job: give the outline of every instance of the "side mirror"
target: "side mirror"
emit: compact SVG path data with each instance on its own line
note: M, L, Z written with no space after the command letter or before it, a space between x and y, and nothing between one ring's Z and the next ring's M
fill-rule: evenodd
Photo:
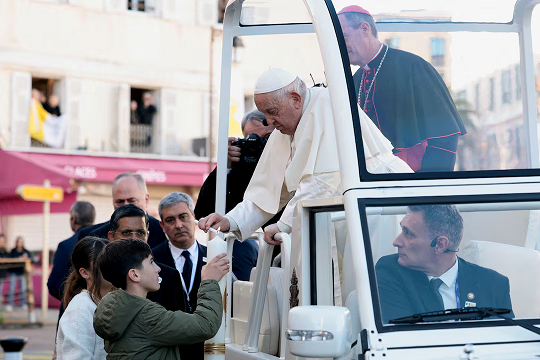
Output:
M302 357L329 358L339 358L347 355L351 350L351 344L353 343L352 322L350 311L346 307L324 306L299 306L290 310L288 323L289 327L286 333L287 341L287 346L291 354Z

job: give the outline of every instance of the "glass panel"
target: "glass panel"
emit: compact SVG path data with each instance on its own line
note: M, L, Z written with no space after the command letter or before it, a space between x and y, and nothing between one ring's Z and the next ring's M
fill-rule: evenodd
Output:
M533 48L535 68L535 87L537 98L537 103L536 101L537 109L537 117L540 122L540 7L538 4L533 11L531 25L532 23L533 44ZM521 94L518 95L521 96Z
M361 6L369 10L375 17L377 22L409 22L413 21L430 22L490 22L505 23L512 22L515 0L498 0L497 6L493 6L493 2L488 0L481 0L472 2L465 0L458 0L451 2L440 0L418 0L404 2L400 0L386 1L382 2L378 0L362 1ZM300 23L307 23L312 22L310 18L303 1L271 0L246 0L243 5L241 24L246 25ZM337 11L356 2L348 0L333 0L333 5Z
M229 124L229 136L242 137L241 123L245 114L256 109L254 101L254 89L255 83L259 76L271 67L279 67L297 76L304 81L307 87L311 87L316 83L326 83L324 68L316 35L314 33L306 34L273 35L237 37L234 42L240 45L233 48L233 65L231 73L231 114ZM302 51L297 51L298 44L302 44ZM273 130L273 126L267 129Z
M361 113L361 119L367 170L373 174L390 173L435 172L523 169L527 168L527 143L529 136L523 114L523 106L520 85L516 80L520 77L519 39L517 33L465 32L378 32L372 16L356 11L349 11L338 16L341 24L352 70L354 84L358 102L370 121Z
M528 221L539 215L540 203L489 203L481 204L451 205L447 204L395 207L367 208L369 232L383 322L388 325L389 320L426 312L460 308L488 307L509 309L513 312L502 316L521 318L537 318L540 313L540 291L536 290L540 284L540 257L535 243L539 225Z
M493 1L487 0L479 0L475 1L459 0L452 1L440 0L414 0L405 2L400 0L381 1L377 0L365 0L361 2L346 0L332 0L333 4L337 12L349 5L356 4L361 6L369 11L375 18L377 22L450 22L487 22L504 23L511 22L513 18L513 12L516 0L498 0L496 6L493 6Z
M243 4L240 22L243 25L279 24L296 23L311 23L311 19L303 1L299 0L246 0Z

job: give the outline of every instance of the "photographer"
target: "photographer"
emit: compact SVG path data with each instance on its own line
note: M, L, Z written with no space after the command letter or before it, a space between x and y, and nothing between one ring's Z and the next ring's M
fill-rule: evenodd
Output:
M241 126L245 139L229 138L226 207L227 213L243 200L244 193L254 172L267 140L274 129L272 125L266 126L262 124L266 119L262 112L255 110L244 115ZM233 251L234 259L233 264L233 272L239 280L248 281L251 269L256 264L258 247L254 241L245 241L241 243L236 241ZM215 199L217 167L209 175L201 188L194 212L196 218L200 219L215 212ZM278 220L281 214L278 214L274 222Z

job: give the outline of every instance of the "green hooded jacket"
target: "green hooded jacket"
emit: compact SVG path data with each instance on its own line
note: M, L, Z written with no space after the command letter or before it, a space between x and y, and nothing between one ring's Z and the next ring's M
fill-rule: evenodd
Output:
M216 334L221 324L223 309L221 294L218 283L214 280L203 280L200 285L196 311L192 314L179 311L174 312L168 311L160 305L147 299L132 295L120 289L109 293L100 302L94 314L93 324L97 335L104 339L108 360L125 359L161 359L180 359L177 346L182 345L202 342L211 338Z

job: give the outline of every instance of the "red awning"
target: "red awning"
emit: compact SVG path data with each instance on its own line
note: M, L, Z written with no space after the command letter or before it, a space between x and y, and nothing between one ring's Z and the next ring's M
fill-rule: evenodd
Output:
M66 198L62 204L52 204L51 210L55 212L68 210L77 195L71 187L71 179L76 180L96 182L112 182L117 175L123 172L133 172L140 173L146 180L147 184L186 186L201 186L208 173L208 162L162 160L93 156L69 155L8 151L0 150L0 163L3 170L0 174L0 201L9 206L0 206L0 215L14 214L17 187L22 184L32 184L41 185L45 179L50 180L52 186L59 186L65 189Z

